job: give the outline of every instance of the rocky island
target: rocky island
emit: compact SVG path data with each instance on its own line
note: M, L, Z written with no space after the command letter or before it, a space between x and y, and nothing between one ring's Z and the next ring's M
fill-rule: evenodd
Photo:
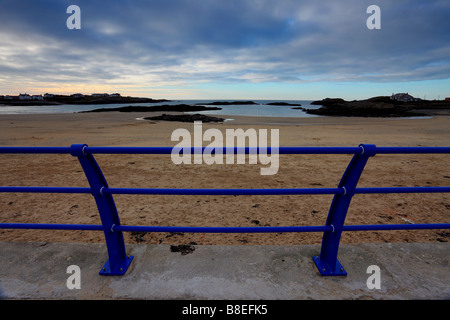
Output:
M328 98L321 100L312 102L311 105L319 105L323 107L317 109L295 108L300 109L309 114L328 116L363 117L411 117L437 115L450 115L450 101L436 100L431 101L414 98L407 101L400 101L388 96L381 96L363 100L357 100L349 101L339 98Z
M217 110L221 110L221 108L215 107L208 107L197 105L193 106L184 104L173 105L169 105L165 104L166 105L150 106L128 106L113 108L103 108L85 111L81 111L80 113L96 112L193 112L204 111Z

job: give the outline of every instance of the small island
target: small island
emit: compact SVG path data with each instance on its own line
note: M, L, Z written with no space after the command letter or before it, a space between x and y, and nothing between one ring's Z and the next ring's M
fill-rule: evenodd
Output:
M195 106L183 104L174 105L170 105L164 104L166 105L150 106L128 106L113 108L103 108L79 112L79 113L100 112L193 112L204 111L217 110L221 110L221 108L215 107Z
M321 100L312 102L311 105L318 105L323 106L319 109L293 108L294 109L300 109L309 114L328 116L363 117L413 117L439 115L450 115L450 101L438 100L429 101L416 98L404 93L390 96L379 96L364 100L357 100L349 101L339 98L328 98Z

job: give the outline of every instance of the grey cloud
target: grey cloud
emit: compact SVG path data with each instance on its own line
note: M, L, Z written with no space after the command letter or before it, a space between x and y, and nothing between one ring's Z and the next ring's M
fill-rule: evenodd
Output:
M324 80L329 81L403 81L446 78L450 77L449 56L450 4L446 1L421 1L415 0L377 1L382 11L382 30L368 30L365 25L367 17L366 8L372 2L355 0L339 1L311 1L285 0L275 1L239 0L227 1L205 0L198 1L176 0L154 1L77 1L82 10L82 30L67 30L64 23L68 16L64 11L71 1L18 1L0 1L0 56L0 69L5 76L22 75L25 66L30 77L43 81L46 76L58 81L81 81L91 79L95 81L124 81L127 77L138 76L170 82L197 81L260 82L268 81L295 82Z

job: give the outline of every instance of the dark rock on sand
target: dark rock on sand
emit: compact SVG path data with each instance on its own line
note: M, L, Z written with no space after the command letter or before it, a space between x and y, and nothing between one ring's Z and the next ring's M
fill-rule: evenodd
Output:
M148 120L173 121L188 122L200 121L205 122L221 122L225 119L221 118L215 117L199 114L192 114L172 115L163 114L159 116L150 117L146 117L143 119Z

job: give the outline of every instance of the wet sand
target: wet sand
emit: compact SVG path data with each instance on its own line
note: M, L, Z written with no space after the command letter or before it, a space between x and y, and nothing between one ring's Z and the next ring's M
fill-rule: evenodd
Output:
M110 187L153 188L335 188L350 160L351 155L280 155L278 174L263 177L260 173L261 164L229 165L174 165L169 155L95 155ZM114 195L122 225L189 226L267 226L324 225L333 195L243 196L178 196ZM371 143L380 146L450 146L450 118L445 116L418 119L322 117L306 118L265 118L224 116L235 120L222 123L203 123L203 129L218 128L225 134L225 129L279 129L280 146L357 146L361 143ZM75 143L85 143L91 146L163 146L172 147L177 143L170 140L172 132L179 128L193 129L193 123L135 120L149 115L149 113L101 113L36 115L0 115L0 146L69 146ZM450 223L450 194L392 194L388 195L355 195L345 221L350 224ZM0 223L39 223L101 224L93 197L85 194L22 194L2 193L0 197ZM450 161L448 155L380 155L370 159L358 186L363 187L418 186L450 186ZM57 186L88 187L87 181L77 159L69 155L0 155L0 186ZM203 244L283 245L298 244L316 244L321 242L322 233L228 234L200 234L136 233L124 232L126 243ZM342 243L383 242L423 242L448 241L447 230L381 231L344 232ZM0 229L0 241L104 242L103 232L72 231L16 230Z

